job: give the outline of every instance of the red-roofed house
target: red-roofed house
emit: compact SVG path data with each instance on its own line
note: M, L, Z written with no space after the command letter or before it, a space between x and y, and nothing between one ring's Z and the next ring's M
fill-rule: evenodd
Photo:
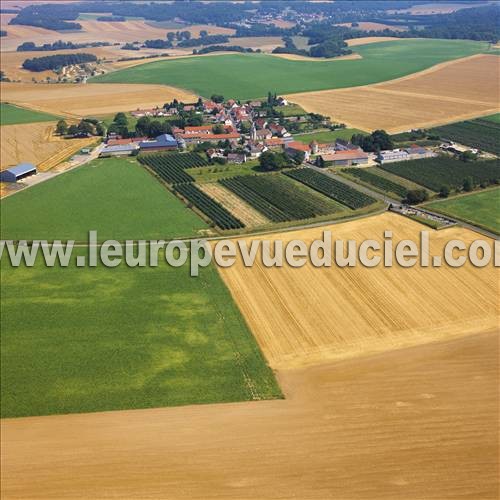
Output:
M288 154L293 155L297 153L298 152L303 152L305 155L305 160L308 160L310 157L310 149L309 145L296 141L290 141L292 142L287 142L285 145L285 152Z

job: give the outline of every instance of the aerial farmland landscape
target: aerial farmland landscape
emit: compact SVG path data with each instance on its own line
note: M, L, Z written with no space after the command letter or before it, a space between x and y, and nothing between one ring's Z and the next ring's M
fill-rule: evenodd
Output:
M243 1L89 0L2 0L0 8L0 499L144 499L493 500L499 498L500 98L500 3L492 0Z

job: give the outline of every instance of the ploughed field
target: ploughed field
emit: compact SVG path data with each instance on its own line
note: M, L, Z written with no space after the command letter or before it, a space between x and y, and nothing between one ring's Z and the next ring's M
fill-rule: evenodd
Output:
M481 42L450 40L409 39L398 41L375 43L357 47L356 51L361 55L362 59L318 62L294 61L261 54L251 54L221 55L216 58L198 57L154 62L94 77L91 81L105 83L138 83L165 84L186 89L206 97L216 93L233 98L247 99L263 97L271 90L281 94L288 93L365 85L397 78L425 69L442 62L475 54L487 50L487 45Z

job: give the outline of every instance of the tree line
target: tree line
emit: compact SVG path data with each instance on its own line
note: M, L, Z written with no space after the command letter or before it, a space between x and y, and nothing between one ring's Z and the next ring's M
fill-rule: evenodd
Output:
M18 46L17 49L18 52L36 51L45 51L68 50L72 50L84 48L93 47L109 46L112 44L108 42L94 42L82 43L76 44L72 42L65 42L61 40L54 42L45 44L38 46L33 42L25 42Z
M97 57L93 54L81 53L75 54L65 54L46 56L35 58L27 59L23 62L22 67L30 71L37 72L56 69L65 66L93 62L97 61Z

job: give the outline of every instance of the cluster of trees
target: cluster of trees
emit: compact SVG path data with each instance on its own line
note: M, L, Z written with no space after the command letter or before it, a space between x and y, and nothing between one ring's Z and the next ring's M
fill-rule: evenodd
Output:
M348 47L345 41L338 39L333 39L333 38L324 41L317 45L310 48L309 53L310 57L317 57L330 58L345 55L351 54L352 50L348 48Z
M108 46L112 45L108 42L92 42L76 44L71 42L65 42L60 40L53 43L49 43L38 46L33 42L25 42L18 46L17 49L18 52L33 51L45 51L68 50L79 49L83 48L94 47Z
M101 17L97 17L96 20L102 22L125 22L126 20L126 18L122 16L99 16Z
M417 189L413 190L409 190L406 195L404 202L408 204L416 204L421 203L428 200L429 196L429 194L427 190L423 189Z
M178 42L177 46L182 47L188 47L205 46L209 45L226 43L229 41L229 37L225 35L208 35L198 38L192 38L184 40Z
M21 10L16 17L10 20L9 24L16 25L26 25L39 27L47 29L60 31L75 30L81 30L81 25L76 22L70 22L77 19L79 12L75 5L58 3L56 4L39 4L29 5Z
M144 46L148 48L154 48L158 49L165 48L170 48L174 47L172 42L168 40L158 39L151 39L144 42Z
M97 61L97 57L93 54L81 53L75 54L64 54L40 57L25 60L22 65L23 68L34 72L39 72L49 70L53 70L65 66L93 62Z
M137 45L133 43L127 42L129 43L125 43L121 48L121 50L126 50L139 51L140 49L141 48Z
M247 53L251 53L255 52L259 53L262 51L259 49L245 48L241 46L233 45L229 46L219 45L214 45L206 47L200 49L193 49L193 55L200 54L205 54L213 52L223 51L234 52Z
M7 36L7 32L4 30L0 30L0 37L4 37Z
M357 134L352 135L351 142L356 145L357 145L367 152L375 152L383 150L388 150L393 149L394 145L390 136L386 131L382 130L376 130L369 135Z
M190 40L191 38L191 32L187 30L184 31L170 32L169 31L166 35L167 40L171 42L175 41L176 40L180 42L184 40ZM205 30L201 30L203 31L200 31L200 37L207 36L208 34L209 33Z
M270 171L279 170L289 165L289 159L285 153L281 152L277 152L265 151L260 155L259 160L259 164L261 169L265 171Z
M59 120L56 126L56 133L60 135L65 136L79 137L92 135L95 136L101 136L105 135L106 131L103 125L99 120L90 118L86 118L81 120L78 124L79 125L73 124L69 126L65 120Z
M284 36L283 39L285 46L283 47L276 47L273 51L273 53L283 53L294 54L298 55L309 56L308 50L298 49L290 36Z

